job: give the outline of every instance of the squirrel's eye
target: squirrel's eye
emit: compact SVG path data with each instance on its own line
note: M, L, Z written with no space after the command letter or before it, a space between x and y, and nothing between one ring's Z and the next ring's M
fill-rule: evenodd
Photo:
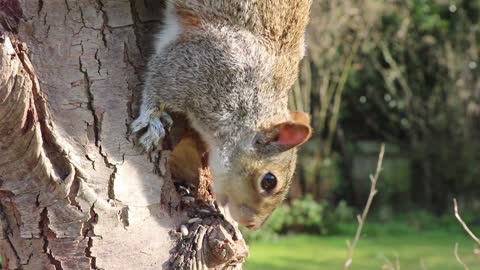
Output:
M261 188L266 191L269 192L275 188L277 184L277 180L276 176L269 172L268 173L264 175L261 181Z

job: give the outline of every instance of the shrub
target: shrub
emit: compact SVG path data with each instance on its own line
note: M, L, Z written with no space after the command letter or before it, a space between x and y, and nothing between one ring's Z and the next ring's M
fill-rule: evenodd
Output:
M242 230L244 236L248 241L255 240L271 240L276 238L280 235L288 233L303 233L320 234L325 235L335 231L335 225L337 222L337 211L340 215L339 220L348 220L349 213L353 213L345 203L341 203L337 209L331 207L325 202L320 203L314 200L310 194L304 197L295 201L290 205L282 205L275 210L259 231L252 231Z

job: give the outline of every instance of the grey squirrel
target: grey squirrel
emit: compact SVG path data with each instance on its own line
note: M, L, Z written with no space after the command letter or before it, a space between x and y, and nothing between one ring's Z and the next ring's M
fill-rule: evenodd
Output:
M214 183L214 190L217 200L228 204L233 217L236 221L250 229L257 229L283 200L289 188L296 164L296 148L308 140L312 132L309 115L301 112L290 112L287 107L289 90L296 80L299 62L305 53L304 35L309 16L311 0L177 0L167 2L164 28L157 36L154 53L148 63L139 117L131 123L131 133L137 133L143 129L147 129L138 141L149 151L156 147L165 136L165 128L172 123L167 111L185 114L193 129L198 132L207 145L209 163Z

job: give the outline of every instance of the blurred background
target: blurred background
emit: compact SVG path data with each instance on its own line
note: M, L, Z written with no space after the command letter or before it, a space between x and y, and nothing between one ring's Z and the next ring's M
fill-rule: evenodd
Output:
M245 269L342 269L347 250L346 239L353 239L358 224L356 216L363 209L370 190L369 174L374 174L381 143L387 144L376 196L355 254L350 269L401 269L453 269L465 269L454 255L455 242L459 244L458 255L471 269L480 269L480 248L464 231L453 214L453 198L458 198L461 215L474 232L480 233L480 0L314 0L308 34L307 56L301 64L301 73L291 96L291 109L310 112L315 133L311 141L301 149L297 176L286 204L275 211L260 232L245 232L252 254Z

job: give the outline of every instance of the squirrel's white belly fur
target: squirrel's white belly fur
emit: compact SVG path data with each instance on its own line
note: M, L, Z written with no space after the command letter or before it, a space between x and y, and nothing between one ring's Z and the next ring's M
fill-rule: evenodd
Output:
M179 22L179 19L174 10L173 2L168 2L165 14L164 24L162 28L155 37L154 45L155 53L158 54L162 53L163 49L173 42L177 39L181 32L181 26Z

